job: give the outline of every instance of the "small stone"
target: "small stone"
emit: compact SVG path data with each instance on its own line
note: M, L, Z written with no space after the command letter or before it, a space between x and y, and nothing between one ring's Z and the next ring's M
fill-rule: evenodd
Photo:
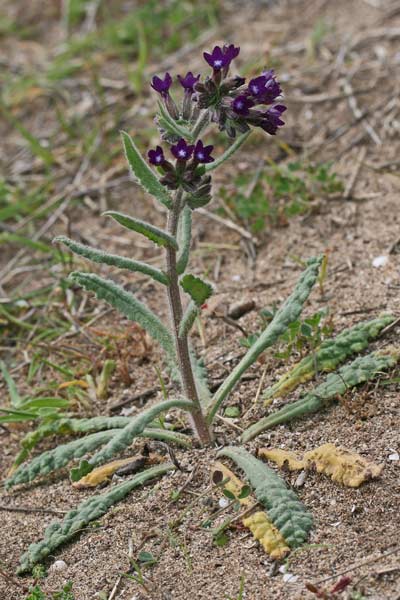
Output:
M64 570L67 568L67 564L62 560L57 560L50 566L49 571L50 572L59 572Z
M388 456L388 460L393 461L399 461L399 454L398 452L394 452Z
M372 266L376 268L379 268L384 266L388 263L389 257L386 255L382 255L375 257L372 261Z
M298 576L294 575L291 573L285 573L282 578L284 583L294 583L298 580Z
M226 508L228 506L229 502L228 498L224 497L223 497L219 499L219 504L220 508Z

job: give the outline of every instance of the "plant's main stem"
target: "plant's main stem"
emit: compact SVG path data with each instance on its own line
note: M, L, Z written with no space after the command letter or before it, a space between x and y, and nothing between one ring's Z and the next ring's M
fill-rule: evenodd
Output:
M187 335L186 334L179 336L179 329L183 313L177 272L176 267L176 250L172 248L168 247L166 251L166 260L167 274L170 282L167 287L170 312L177 356L184 394L193 404L193 408L191 411L193 426L202 444L209 444L212 440L210 432L201 408L201 406L196 387L191 364ZM176 237L180 212L182 207L183 192L180 189L176 194L174 201L174 205L168 216L167 230L172 236Z

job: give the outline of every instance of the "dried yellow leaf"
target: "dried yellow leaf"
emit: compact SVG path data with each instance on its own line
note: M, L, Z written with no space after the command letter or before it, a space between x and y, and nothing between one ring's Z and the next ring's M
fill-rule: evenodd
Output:
M362 483L379 476L384 465L378 465L368 461L358 454L328 443L304 454L304 459L307 463L307 468L315 467L317 472L326 474L334 481L350 487L359 487Z
M148 456L138 455L123 459L116 460L105 464L93 470L87 475L83 477L78 481L71 484L74 488L81 489L91 487L95 487L107 480L118 470L122 467L137 462L137 471L144 467L145 465L158 463L162 461L158 455L152 454Z
M86 389L89 387L87 382L83 380L76 379L74 380L73 380L61 383L58 387L58 391L59 390L74 386L78 386L83 388Z
M273 526L266 513L262 511L258 511L247 517L242 520L243 525L249 528L253 535L259 542L270 557L276 560L282 559L290 552L290 548L286 544L285 540L277 529Z
M295 453L293 452L277 448L269 449L263 448L258 451L258 455L262 458L265 458L274 462L280 467L287 466L290 471L305 469L306 465L304 460L299 460Z
M330 476L332 480L345 486L352 487L358 487L363 483L371 479L379 476L382 470L383 466L369 462L358 454L332 444L328 443L305 453L302 460L299 460L295 453L276 448L272 449L263 448L258 451L259 456L275 462L280 467L286 465L291 470L310 469L315 468L317 472Z
M242 519L242 522L245 527L249 528L253 535L259 542L269 556L274 559L281 559L291 551L277 528L273 525L268 516L268 514L262 511L258 511L253 514ZM237 497L245 484L229 469L222 462L216 462L213 469L213 473L218 471L222 473L224 479L229 477L229 481L223 486ZM249 508L256 503L256 499L249 494L247 497L239 499L241 505Z

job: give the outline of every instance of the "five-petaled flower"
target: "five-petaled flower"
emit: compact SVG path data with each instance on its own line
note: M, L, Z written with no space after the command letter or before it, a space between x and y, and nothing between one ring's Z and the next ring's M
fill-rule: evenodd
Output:
M171 151L173 155L176 159L186 161L190 158L192 154L194 149L194 145L188 145L182 137L177 144L171 146Z
M279 83L276 81L273 69L265 72L262 75L252 79L248 85L248 91L257 102L258 103L269 104L275 101L275 100L281 93L281 89Z
M254 101L244 95L239 95L233 100L232 104L232 108L235 113L242 116L246 116L251 112L248 110L254 106Z
M196 76L194 76L192 72L189 71L186 75L187 76L183 77L179 74L177 77L180 83L185 90L185 94L186 93L194 94L194 88L195 84L199 81L200 77L200 74Z
M202 141L198 140L195 146L194 150L194 154L193 154L195 162L205 164L210 163L214 161L214 158L210 155L214 147L213 145L204 146Z
M237 57L240 51L240 47L236 47L232 44L228 46L224 45L222 49L220 46L215 46L211 53L204 52L203 55L207 63L212 67L214 71L218 71L222 69L227 69L232 61L233 59Z
M169 93L169 90L172 84L172 79L171 75L167 72L163 79L155 75L152 79L151 87L157 92L161 94L162 97L166 97Z
M148 151L148 159L151 165L160 166L164 164L166 162L165 159L164 155L163 150L160 146L156 146L156 148L154 151L153 149Z

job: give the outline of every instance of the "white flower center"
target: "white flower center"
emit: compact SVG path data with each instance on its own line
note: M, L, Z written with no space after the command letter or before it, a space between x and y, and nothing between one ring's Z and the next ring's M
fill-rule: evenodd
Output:
M182 149L183 150L179 150L178 155L179 153L179 156L183 158L186 157L186 151Z
M202 152L197 152L197 157L199 160L203 160L204 158L204 153Z
M240 109L243 108L244 104L243 105L243 101L237 101L236 103L236 107Z
M222 66L222 60L214 60L213 65L214 63L214 67L218 67Z
M259 87L257 85L253 85L252 87L252 91L255 95L256 94L259 92Z
M159 163L162 161L162 157L159 155L157 155L156 158L156 162Z

